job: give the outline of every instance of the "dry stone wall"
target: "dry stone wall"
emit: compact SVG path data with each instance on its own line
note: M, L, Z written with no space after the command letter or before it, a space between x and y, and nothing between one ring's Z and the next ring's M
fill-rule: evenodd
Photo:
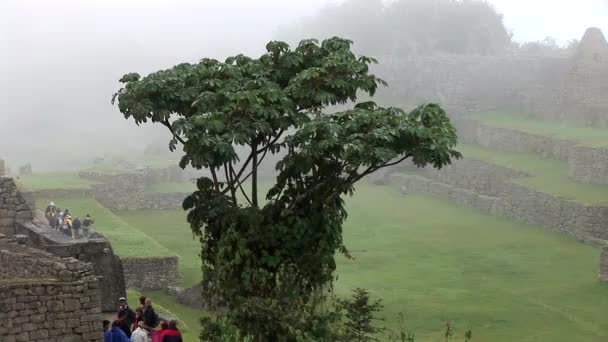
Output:
M0 323L0 342L28 342L32 341L57 342L75 342L84 341L95 342L103 340L100 314L101 310L99 298L99 283L90 264L84 263L72 258L60 258L50 254L18 244L0 234Z
M608 282L608 246L607 246L603 248L602 249L600 257L600 268L599 275L600 281L604 282Z
M80 176L85 178L94 180L99 182L99 184L94 184L92 194L94 198L107 208L114 210L166 209L172 209L181 208L184 198L190 194L186 193L149 193L145 191L147 185L155 183L170 182L185 182L189 174L176 167L171 167L163 169L147 169L130 173L117 174L113 175L106 175L88 172L81 172Z
M608 61L608 45L598 29L590 29L585 35L586 43L581 42L579 51L572 56L543 57L525 56L481 56L443 55L425 57L415 56L407 58L381 58L381 62L373 71L389 83L390 88L379 91L379 99L391 104L412 105L428 102L439 102L453 115L469 112L502 110L527 112L545 120L565 120L596 127L608 127Z
M133 287L142 290L164 290L170 287L176 287L180 285L181 277L178 268L178 256L170 257L129 258L123 258L122 263L127 287Z
M608 207L600 205L587 205L553 195L540 192L512 182L510 178L525 176L521 173L481 161L465 159L456 162L440 171L432 169L416 169L406 165L395 170L408 172L410 174L395 173L390 176L392 183L402 186L402 191L427 193L439 198L448 200L462 206L478 209L487 214L509 218L515 221L540 226L570 235L581 241L594 244L603 244L603 240L608 240Z
M475 120L462 119L454 121L458 131L459 139L463 142L504 151L536 154L545 158L552 158L561 160L567 163L569 174L575 180L586 183L603 184L608 184L608 148L597 148L578 145L574 142L519 131L511 129L487 126Z
M30 247L45 251L61 257L70 257L93 264L93 270L100 280L101 288L101 306L104 311L115 311L117 298L125 295L125 284L120 261L114 254L110 243L102 236L98 234L87 240L73 240L58 232L49 228L47 222L33 218L32 206L33 198L32 194L24 195L18 191L13 179L8 177L0 177L0 232L10 236L20 233L25 239L25 243Z
M33 217L32 211L23 195L18 191L15 183L11 177L0 177L0 233L7 235L15 235L15 223L19 220L31 220Z

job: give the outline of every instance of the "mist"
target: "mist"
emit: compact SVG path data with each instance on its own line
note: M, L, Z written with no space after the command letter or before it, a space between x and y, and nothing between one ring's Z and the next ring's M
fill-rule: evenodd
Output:
M195 62L204 57L222 58L239 53L258 55L264 52L264 46L270 40L284 37L291 42L304 38L345 34L341 19L356 25L360 18L348 17L336 18L337 27L324 33L306 22L340 5L343 1L307 0L286 2L275 0L251 1L240 0L224 1L148 1L126 0L84 1L4 0L0 5L0 71L3 76L0 85L0 155L13 167L30 161L37 170L77 168L91 158L103 155L127 155L140 152L150 143L166 144L167 133L161 127L136 127L131 121L126 121L110 103L111 96L120 86L118 79L127 72L145 74L183 62ZM515 41L536 41L550 35L556 37L561 44L579 37L587 26L601 26L607 32L608 5L607 1L591 0L559 5L548 1L514 1L494 0L491 2L501 14ZM383 44L383 37L374 37L379 46ZM355 41L355 50L364 43ZM294 32L293 26L305 24ZM289 30L298 34L289 36Z

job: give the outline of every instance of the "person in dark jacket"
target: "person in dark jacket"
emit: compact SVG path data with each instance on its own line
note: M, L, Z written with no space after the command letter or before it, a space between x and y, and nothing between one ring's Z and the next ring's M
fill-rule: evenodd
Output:
M159 322L159 318L154 309L152 306L152 302L150 298L146 298L145 302L145 306L143 310L143 321L145 325L149 328L154 328L158 326Z
M116 320L112 323L112 328L104 333L104 342L131 342L129 337L120 329L120 321Z
M74 239L80 239L81 237L80 233L81 225L82 225L81 220L77 217L75 217L72 223L72 235Z
M121 297L120 299L119 297L119 302L118 317L124 317L124 322L126 325L129 332L135 320L135 313L129 306L125 297ZM130 332L128 335L130 336Z
M86 214L86 215L82 222L84 239L85 238L88 239L90 234L90 230L95 221L93 218L91 218L90 214Z
M126 315L126 311L120 311L118 314L118 320L120 323L120 329L130 338L132 334L131 327L131 325L127 323Z
M183 342L181 334L177 327L177 321L172 319L169 323L169 328L161 332L161 342Z

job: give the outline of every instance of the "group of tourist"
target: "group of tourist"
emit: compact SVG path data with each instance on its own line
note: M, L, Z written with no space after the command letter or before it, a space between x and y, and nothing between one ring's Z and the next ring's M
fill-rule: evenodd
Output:
M158 315L153 308L151 299L144 296L139 297L140 304L134 312L129 306L125 297L119 298L119 308L117 314L117 319L111 323L107 320L103 320L104 342L183 342L180 331L177 329L177 320L161 321Z
M91 229L95 221L88 213L81 221L78 216L73 217L68 209L61 209L55 205L54 201L51 201L45 211L45 216L49 223L50 227L57 230L74 239L89 238Z

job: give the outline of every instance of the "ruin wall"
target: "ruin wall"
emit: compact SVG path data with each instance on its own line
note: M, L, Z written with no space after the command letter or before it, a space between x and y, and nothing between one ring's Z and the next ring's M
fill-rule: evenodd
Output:
M439 170L429 168L414 169L406 164L394 170L407 172L407 174L395 173L389 176L392 183L404 186L403 191L425 193L454 202L459 205L477 209L487 214L509 218L515 221L540 226L570 235L584 242L601 245L608 239L608 205L588 205L531 189L513 182L511 177L526 176L520 172L510 171L506 168L477 160L464 159L457 161L452 165Z
M608 184L608 148L593 147L578 145L574 142L519 131L506 128L491 127L474 120L459 119L454 121L456 127L458 131L459 140L465 143L476 144L485 147L504 151L524 153L533 153L545 158L551 158L561 160L567 163L569 175L575 180L586 183L603 184Z
M100 323L101 315L99 284L90 264L84 263L72 258L60 258L48 253L20 245L0 234L0 322L0 340L4 342L30 341L59 342L68 341L72 342L87 341L92 342L103 341L102 328Z
M170 287L175 287L180 286L181 278L178 268L178 256L160 257L136 258L122 258L122 263L127 287L133 287L142 290L164 290Z

